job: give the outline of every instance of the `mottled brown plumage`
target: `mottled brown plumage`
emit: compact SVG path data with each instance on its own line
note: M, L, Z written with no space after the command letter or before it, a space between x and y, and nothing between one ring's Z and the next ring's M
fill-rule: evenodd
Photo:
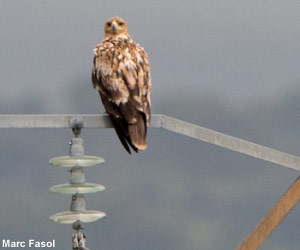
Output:
M133 41L128 32L127 23L122 19L118 17L107 19L104 30L104 40L94 48L94 65L92 75L92 80L94 88L98 89L104 106L111 119L119 138L125 149L130 153L130 147L135 151L144 150L147 146L146 138L147 132L147 127L150 123L151 109L150 110L151 80L149 63L147 54L141 46Z

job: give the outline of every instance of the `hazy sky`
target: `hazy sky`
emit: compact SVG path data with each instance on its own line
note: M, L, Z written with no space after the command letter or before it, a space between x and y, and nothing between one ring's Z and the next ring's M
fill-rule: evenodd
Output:
M106 19L117 15L127 20L131 36L146 49L149 56L153 83L152 104L152 113L161 113L299 156L300 88L300 1L258 0L247 1L233 0L140 1L44 0L11 1L0 0L0 113L8 114L45 113L104 113L97 91L93 90L90 78L92 66L93 47L103 39L103 26ZM234 249L253 228L298 176L298 172L159 129L149 129L147 150L137 155L129 156L122 147L112 129L85 129L82 134L87 154L100 156L106 159L106 164L85 170L87 181L106 185L106 191L86 196L87 208L106 211L108 217L98 222L86 224L87 245L90 249L155 250L165 249L180 250L207 250ZM50 215L69 209L70 196L49 194L48 190L51 186L68 182L67 170L48 166L48 160L53 157L68 154L68 142L72 137L71 131L64 129L2 129L0 144L1 173L0 180L0 239L25 240L32 238L39 240L56 239L57 249L71 249L71 226L62 225L49 221ZM298 205L287 217L260 249L267 250L299 250L300 209Z

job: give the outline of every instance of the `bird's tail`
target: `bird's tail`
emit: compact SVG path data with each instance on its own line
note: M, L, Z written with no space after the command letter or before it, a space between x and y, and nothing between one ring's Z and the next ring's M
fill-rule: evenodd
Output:
M131 154L131 151L129 145L130 145L132 149L136 152L138 152L138 148L137 148L132 144L126 127L127 127L126 123L124 119L117 119L111 115L110 116L110 117L116 132L123 146L128 153Z
M140 113L142 115L137 116L137 122L128 125L128 132L130 139L131 143L138 149L141 150L145 150L147 147L146 134L147 136L147 127L145 119L144 114Z

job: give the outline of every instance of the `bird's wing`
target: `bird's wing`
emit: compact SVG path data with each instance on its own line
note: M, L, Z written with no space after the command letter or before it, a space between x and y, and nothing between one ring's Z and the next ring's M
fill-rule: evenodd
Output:
M129 144L133 144L137 149L144 149L146 146L146 131L150 121L150 105L151 84L150 69L147 54L141 47L130 40L130 42L124 43L123 46L116 47L116 45L107 41L98 45L95 49L94 65L92 77L94 87L99 89L102 101L108 113L116 120L124 119L127 124L122 123L119 127L125 127L124 136L126 140L129 139Z

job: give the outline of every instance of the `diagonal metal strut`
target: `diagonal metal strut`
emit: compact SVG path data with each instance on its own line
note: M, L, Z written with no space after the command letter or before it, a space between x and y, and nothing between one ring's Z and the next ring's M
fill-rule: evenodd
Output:
M258 249L259 247L269 236L278 226L291 210L296 206L300 199L300 176L294 182L282 196L279 200L257 225L253 230L235 250L239 250Z
M194 138L195 139L209 143L237 152L241 153L260 159L293 169L300 170L300 157L296 156L276 150L241 139L222 133L167 116L158 114L151 115L151 128L161 128ZM112 125L107 115L83 114L27 114L23 115L15 114L9 114L5 115L0 115L0 128L71 128L71 122L75 119L83 120L83 128L111 128Z

